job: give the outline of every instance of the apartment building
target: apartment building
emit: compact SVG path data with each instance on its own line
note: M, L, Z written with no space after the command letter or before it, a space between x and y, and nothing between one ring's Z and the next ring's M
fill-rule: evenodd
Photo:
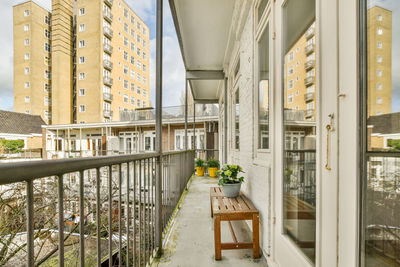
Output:
M124 1L106 0L102 1L72 0L65 1L52 0L51 27L47 29L52 40L45 47L48 51L52 68L47 77L50 81L46 87L49 92L43 103L51 106L46 113L47 122L51 124L84 123L118 121L120 110L127 111L149 106L149 28ZM45 11L31 0L14 7L14 20L20 16L24 16L24 12L37 14L31 19L39 21L46 16L35 10ZM20 34L16 30L14 42L16 59L24 58L24 54L17 48L25 42L19 39ZM43 86L33 85L30 90L35 96L38 91L44 92ZM35 108L35 114L44 116L44 111L32 103ZM26 84L19 82L15 87L16 92L20 92ZM22 66L15 64L15 74L20 76ZM16 100L16 110L27 109ZM16 81L25 81L24 77L16 76ZM40 50L32 48L31 54L36 54ZM18 28L15 21L14 28Z
M369 85L368 96L368 115L373 116L377 115L388 114L392 112L392 11L382 7L375 5L370 7L367 14L368 18L368 26L367 24L369 40L368 41L368 65L370 66L368 70Z
M13 9L13 20L14 30L13 34L14 42L14 109L16 112L36 115L40 115L48 124L51 120L51 56L50 52L51 36L51 13L38 5L34 1L29 1L21 4L15 5Z

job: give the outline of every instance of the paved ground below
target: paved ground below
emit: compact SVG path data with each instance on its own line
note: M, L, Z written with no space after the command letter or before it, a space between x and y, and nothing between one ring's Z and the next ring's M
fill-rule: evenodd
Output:
M163 255L158 262L153 265L158 266L187 267L231 266L229 267L244 266L268 266L263 256L259 259L252 259L252 249L238 250L222 250L222 261L215 261L214 256L214 239L213 220L210 216L210 210L209 187L217 185L217 180L207 177L194 177L191 182L187 193L183 200L167 241ZM251 241L251 233L248 227L242 222L232 222L236 235L239 241ZM222 242L232 242L232 238L228 226L227 222L222 222Z

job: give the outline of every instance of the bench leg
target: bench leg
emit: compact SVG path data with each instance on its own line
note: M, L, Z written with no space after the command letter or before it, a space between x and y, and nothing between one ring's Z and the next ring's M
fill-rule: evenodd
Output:
M212 198L210 195L210 204L211 218L213 218L213 205Z
M259 258L260 256L259 237L259 214L253 214L252 226L253 228L253 258Z
M222 256L221 249L221 219L219 215L216 215L214 218L214 232L215 250L215 260L221 260Z

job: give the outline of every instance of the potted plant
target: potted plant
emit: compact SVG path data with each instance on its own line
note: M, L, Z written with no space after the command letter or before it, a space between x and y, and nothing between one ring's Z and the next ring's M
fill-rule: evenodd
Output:
M204 176L205 166L205 161L202 159L199 158L195 160L196 171L198 176Z
M218 160L214 158L210 158L207 162L207 165L210 178L211 177L216 177L217 171L220 165L219 161Z
M220 177L218 185L222 186L225 196L230 197L236 197L239 195L241 184L244 180L244 177L238 177L238 174L243 172L241 167L238 165L229 165L225 164L222 168L222 169L217 172Z

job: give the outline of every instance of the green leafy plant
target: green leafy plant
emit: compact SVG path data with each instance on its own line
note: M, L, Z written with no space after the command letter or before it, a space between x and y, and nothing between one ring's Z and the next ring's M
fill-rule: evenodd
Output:
M8 140L2 139L1 141L0 139L0 143L2 147L6 153L17 153L21 151L22 148L23 150L24 145L24 141L22 140Z
M198 167L204 167L205 165L205 161L203 159L197 158L195 161L195 166Z
M233 184L240 183L244 181L244 176L238 177L239 172L240 173L244 173L242 169L243 168L238 165L231 165L225 164L217 173L220 177L218 185L229 184Z
M213 158L210 158L207 162L207 166L210 168L219 168L220 164L220 163L217 159Z

